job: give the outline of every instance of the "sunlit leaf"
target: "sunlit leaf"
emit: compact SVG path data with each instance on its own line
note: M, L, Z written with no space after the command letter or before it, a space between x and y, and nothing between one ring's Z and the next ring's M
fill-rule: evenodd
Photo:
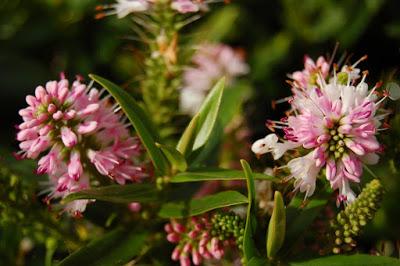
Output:
M236 170L222 169L220 168L218 169L200 168L198 169L194 169L187 172L180 173L174 176L170 180L170 182L175 183L193 182L208 181L221 181L228 180L226 181L235 180L247 180L243 171ZM253 175L254 179L263 180L277 181L278 179L268 175L260 173L254 173Z
M173 202L164 204L159 212L159 216L163 218L180 218L198 215L212 210L235 205L248 203L247 197L236 191L225 191L198 199L194 199L189 202Z
M159 147L166 157L174 170L183 171L185 171L187 168L187 164L186 160L180 152L173 148L162 144L156 143L156 146Z
M243 250L245 259L249 262L255 257L259 257L259 253L256 247L255 243L254 238L257 222L256 217L255 203L256 191L255 193L254 178L251 169L249 165L245 160L240 160L247 180L248 196L248 204L246 222L245 230L244 235Z

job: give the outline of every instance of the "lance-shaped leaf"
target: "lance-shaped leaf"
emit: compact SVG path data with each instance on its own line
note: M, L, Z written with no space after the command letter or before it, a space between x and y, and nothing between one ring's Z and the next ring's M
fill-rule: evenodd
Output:
M110 202L117 203L145 202L150 202L156 200L157 190L154 185L148 184L134 183L136 184L119 185L115 185L105 186L83 190L69 195L62 201L69 202L74 200L85 199L93 199Z
M286 222L286 213L284 204L282 196L279 191L275 191L274 200L274 207L269 224L267 234L267 244L266 242L267 255L269 259L273 259L279 250L282 246L285 238Z
M199 169L194 169L187 172L180 173L172 177L170 180L171 183L197 182L206 181L221 181L242 180L246 180L246 177L243 171L218 168L219 169L201 168L197 168ZM254 179L262 180L277 181L278 179L274 177L265 174L259 173L253 173Z
M124 265L134 258L136 256L138 256L143 249L147 238L147 232L141 231L136 231L118 228L95 240L70 255L58 264L58 266L74 266L78 265L93 266L97 266Z
M202 147L208 140L215 126L219 114L224 88L225 82L225 78L221 78L212 89L204 101L197 115L193 118L183 136L181 136L186 138L180 140L178 145L178 149L182 154L187 154L189 145L183 145L183 143L189 143L189 144L193 142L193 146L192 150L196 150ZM195 126L196 130L194 135L192 131ZM198 119L198 121L192 121Z
M245 160L241 160L241 164L243 168L247 180L248 196L248 204L246 222L244 234L243 250L245 259L249 263L254 257L259 257L259 253L256 247L254 239L255 232L257 224L255 211L255 199L256 195L253 176L252 171L249 165Z
M137 134L140 138L150 157L156 169L159 173L161 175L165 174L167 170L167 162L160 150L156 147L155 142L160 140L156 130L150 119L144 111L132 97L131 95L115 84L101 77L91 74L90 77L101 85L113 96L124 112L129 119L135 129Z
M189 155L192 150L194 144L195 138L197 132L199 117L198 115L195 115L190 122L180 139L176 147L179 152L185 156L185 158Z
M181 172L185 171L187 168L187 164L186 160L182 154L180 152L173 148L162 144L156 143L156 146L160 148L163 153L168 160L171 165L173 170L175 171L177 170Z
M363 254L356 254L354 255L338 255L330 256L314 259L298 262L292 262L288 265L293 266L308 266L312 265L325 266L340 266L344 265L349 266L396 266L400 265L400 260L394 258L382 256L374 256Z
M240 193L236 191L225 191L198 199L194 199L189 202L175 202L167 203L162 206L160 211L159 216L163 218L180 218L194 216L202 214L215 209L247 203L248 201L246 197Z

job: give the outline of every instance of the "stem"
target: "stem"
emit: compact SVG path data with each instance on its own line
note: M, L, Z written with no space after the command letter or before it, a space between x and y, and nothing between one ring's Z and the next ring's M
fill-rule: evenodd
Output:
M153 39L149 44L149 52L148 57L145 62L145 77L141 84L144 103L152 118L156 125L160 130L161 137L166 138L170 138L176 131L173 127L172 121L176 116L179 105L179 94L178 90L180 86L181 82L180 78L181 68L178 63L178 29L175 12L170 7L170 1L158 1L155 3L154 12L149 16L154 23L155 29L153 33Z

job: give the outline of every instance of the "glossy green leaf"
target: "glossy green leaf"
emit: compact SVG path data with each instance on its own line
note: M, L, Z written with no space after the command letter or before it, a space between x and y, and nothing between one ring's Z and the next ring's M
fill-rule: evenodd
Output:
M253 173L249 165L245 160L241 160L241 164L243 168L247 180L248 198L248 204L246 222L244 235L243 250L245 259L247 262L251 261L255 257L259 257L259 253L256 247L254 239L255 232L257 224L256 218L255 201L256 194L255 190Z
M246 197L240 193L236 191L225 191L198 199L194 199L189 202L172 202L164 204L159 212L159 216L163 218L180 218L198 215L215 209L247 203L248 201Z
M156 147L155 142L160 140L156 130L150 119L143 110L138 104L131 96L131 95L115 84L101 77L92 74L90 77L104 87L115 99L121 107L124 112L129 119L135 129L137 134L140 138L143 144L147 150L150 157L156 169L159 173L161 175L165 174L167 169L167 162L160 150Z
M225 78L221 78L212 89L204 101L198 113L199 118L196 135L193 146L193 151L203 146L208 140L212 132L217 121L223 94L225 83Z
M70 255L58 264L58 266L75 266L79 265L92 266L111 266L124 265L134 258L134 257L139 255L145 245L145 242L147 238L147 233L143 231L135 231L118 228L95 240Z
M275 191L274 200L274 207L269 223L267 234L267 244L266 242L267 255L269 259L273 259L276 255L279 250L282 246L285 238L286 222L286 212L282 196L279 191Z
M394 258L382 256L374 256L363 254L357 254L355 255L336 255L330 256L298 262L293 262L288 265L293 266L340 266L344 265L349 266L400 266L400 260Z
M186 157L189 155L192 150L195 139L195 137L197 130L198 125L199 117L198 115L195 115L190 122L180 139L176 147L178 151Z
M135 183L136 184L119 185L115 185L105 186L83 190L69 195L62 201L69 202L74 200L83 199L93 199L110 202L117 203L145 202L150 202L156 200L157 192L155 186L151 184L147 184Z
M177 170L181 172L185 171L187 168L187 164L186 160L182 154L180 152L173 148L162 144L156 143L156 146L160 148L163 153L171 165L173 170Z
M176 175L171 178L170 182L175 183L193 182L208 181L221 181L228 180L226 181L235 180L247 180L243 171L236 170L222 169L220 168L218 169L200 168L198 169L194 169L189 172L180 173ZM279 180L271 176L260 173L254 173L253 175L254 179L276 181Z

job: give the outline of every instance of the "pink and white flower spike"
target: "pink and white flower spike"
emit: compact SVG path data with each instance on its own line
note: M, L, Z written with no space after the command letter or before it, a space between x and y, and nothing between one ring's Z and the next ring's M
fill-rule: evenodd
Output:
M327 68L325 60L321 56L315 65L310 58L306 58L305 70L294 75L293 90L292 112L280 121L271 121L267 124L276 129L282 129L285 137L281 141L276 134L271 134L255 142L252 146L252 151L257 154L271 153L275 160L279 159L289 150L302 148L305 155L290 160L287 165L291 173L290 177L295 179L294 185L295 189L305 193L305 198L311 196L316 188L316 180L319 174L325 169L325 175L332 188L339 191L338 202L351 203L356 197L350 186L351 183L359 183L363 172L363 164L376 164L379 158L378 154L382 149L376 137L381 128L381 120L389 113L380 106L387 97L384 93L380 99L377 95L377 86L370 89L366 81L367 71L363 75L361 80L357 82L359 71L352 67L342 67L343 71L338 73L334 72L332 77L327 76ZM317 79L313 87L304 87L311 84L309 79L311 71L316 71Z
M29 95L25 98L29 106L19 111L24 121L18 127L17 139L20 143L20 150L17 157L35 159L41 156L38 163L37 174L49 174L51 189L50 198L63 198L72 192L76 192L90 187L90 178L95 174L106 175L120 184L139 181L146 176L144 168L136 163L133 159L140 156L142 152L141 144L137 138L130 136L128 126L122 122L122 115L109 102L107 97L100 97L103 92L82 83L80 79L75 80L72 84L62 76L61 80L47 82L45 86L37 86L34 96ZM85 210L87 202L81 200L70 203L65 209L76 216ZM97 173L91 172L87 169L96 169Z

